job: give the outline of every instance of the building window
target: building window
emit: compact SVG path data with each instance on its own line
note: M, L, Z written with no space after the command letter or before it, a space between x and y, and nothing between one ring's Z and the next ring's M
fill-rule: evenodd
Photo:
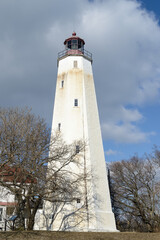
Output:
M6 209L6 215L9 215L10 216L14 214L15 207L8 206Z
M80 151L79 145L76 145L76 153L79 153Z
M58 123L58 131L62 130L61 129L61 123Z
M81 201L78 197L77 199L77 203L80 203Z
M0 221L2 221L3 208L0 208Z
M74 61L73 63L73 67L76 68L78 67L77 61Z
M74 106L77 107L78 105L78 99L74 99Z

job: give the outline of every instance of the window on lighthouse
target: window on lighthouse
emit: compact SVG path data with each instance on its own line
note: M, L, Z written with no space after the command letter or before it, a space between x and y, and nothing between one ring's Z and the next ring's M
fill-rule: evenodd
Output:
M77 61L74 61L73 63L73 67L76 68L78 67Z
M64 80L62 80L61 83L61 88L65 87L64 86Z
M79 145L76 145L76 153L78 154L80 151Z
M61 129L61 123L58 123L58 131L62 130Z
M78 99L74 99L74 106L77 107L78 105Z

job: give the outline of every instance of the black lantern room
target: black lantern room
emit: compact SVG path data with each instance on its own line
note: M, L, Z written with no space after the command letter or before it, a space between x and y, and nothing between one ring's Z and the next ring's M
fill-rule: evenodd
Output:
M85 43L84 40L78 37L77 37L75 32L73 32L72 35L73 36L69 38L64 41L65 48L69 50L70 49L74 50L78 50L82 52L83 53Z
M64 42L65 48L66 49L58 53L58 63L62 58L66 58L65 57L74 55L75 56L82 56L88 60L92 62L92 54L86 50L84 49L85 41L79 37L78 36L77 37L75 32L73 32L71 37L67 38Z

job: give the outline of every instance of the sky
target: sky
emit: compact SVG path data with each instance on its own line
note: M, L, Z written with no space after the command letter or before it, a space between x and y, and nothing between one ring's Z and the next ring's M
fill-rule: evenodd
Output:
M160 33L160 2L156 0L66 0L0 0L0 107L27 107L32 108L32 112L42 117L46 120L49 127L51 127L57 72L57 54L64 49L63 43L66 38L70 37L73 31L76 31L77 35L85 40L85 49L89 51L93 54L93 70L103 139L106 161L117 161L130 158L135 154L142 156L146 153L151 153L154 145L160 146Z

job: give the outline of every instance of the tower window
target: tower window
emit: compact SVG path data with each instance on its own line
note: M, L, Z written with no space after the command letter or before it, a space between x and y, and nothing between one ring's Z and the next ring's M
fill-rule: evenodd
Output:
M82 202L81 201L78 197L77 202L78 203Z
M73 67L76 68L78 67L78 65L77 61L74 61L73 63Z
M78 104L78 99L74 99L74 106L76 106L77 108Z
M80 151L79 145L76 145L76 153L79 153Z
M64 80L62 80L61 83L61 88L65 87L64 86Z
M62 130L61 129L61 123L58 123L58 131Z

